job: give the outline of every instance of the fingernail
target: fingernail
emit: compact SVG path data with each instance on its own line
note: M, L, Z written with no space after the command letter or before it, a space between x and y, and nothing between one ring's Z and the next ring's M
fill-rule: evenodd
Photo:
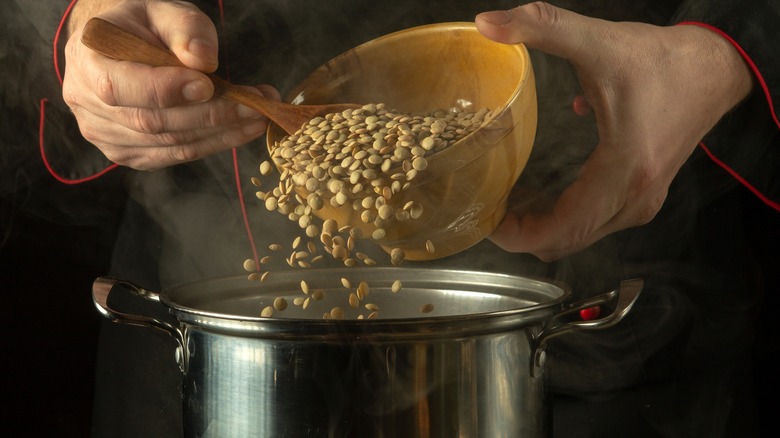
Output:
M194 102L203 102L207 100L211 97L211 85L201 80L195 80L186 84L182 89L182 95L187 101Z
M505 25L511 21L511 11L507 10L499 10L497 11L490 11L479 14L480 18L494 25Z

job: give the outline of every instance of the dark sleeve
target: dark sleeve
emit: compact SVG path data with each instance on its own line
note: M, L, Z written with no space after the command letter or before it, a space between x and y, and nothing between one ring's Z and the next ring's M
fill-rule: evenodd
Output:
M711 159L744 185L771 207L780 211L780 120L777 113L780 106L780 51L776 48L780 40L780 8L775 1L750 0L687 0L682 3L672 24L698 25L718 33L732 44L752 70L755 80L755 86L752 95L737 108L726 116L704 139L701 146Z
M61 25L75 0L44 1L40 0L12 0L2 2L3 23L6 27L6 40L0 68L3 79L0 91L4 115L2 131L2 164L8 171L2 179L1 191L18 190L20 184L30 184L43 178L54 178L66 183L76 183L99 174L112 165L98 149L83 139L75 119L62 98L61 73L64 73L62 51L65 41L59 37Z

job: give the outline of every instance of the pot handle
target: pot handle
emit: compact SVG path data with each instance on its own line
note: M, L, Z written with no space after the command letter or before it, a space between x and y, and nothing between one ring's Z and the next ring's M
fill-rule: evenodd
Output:
M622 281L617 289L608 292L604 294L578 301L572 304L552 318L552 324L540 332L536 337L533 357L534 365L531 369L535 370L543 365L545 358L544 347L549 340L553 338L569 332L581 330L596 330L608 328L618 323L631 309L643 289L643 279L637 278ZM591 320L581 320L559 323L563 317L588 308L604 304L616 300L614 311L602 318Z
M123 286L122 289L142 298L160 304L160 298L159 293L147 290L129 282L109 277L99 277L93 283L92 292L93 300L99 312L105 317L113 322L153 328L161 330L171 336L178 342L180 347L184 345L184 336L180 329L169 323L150 316L137 315L125 313L112 308L108 305L109 295L114 292L115 286Z

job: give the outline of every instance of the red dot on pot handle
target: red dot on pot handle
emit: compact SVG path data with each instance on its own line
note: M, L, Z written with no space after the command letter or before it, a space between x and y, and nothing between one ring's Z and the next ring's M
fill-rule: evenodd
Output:
M579 313L581 319L587 321L596 319L600 316L601 310L600 305L580 310Z

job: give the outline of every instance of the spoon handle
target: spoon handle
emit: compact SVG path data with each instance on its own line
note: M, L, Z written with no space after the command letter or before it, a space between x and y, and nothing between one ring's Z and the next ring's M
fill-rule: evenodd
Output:
M108 21L96 17L89 20L85 26L82 37L82 42L91 49L107 57L118 60L129 61L146 64L156 67L169 66L175 66L184 67L180 60L169 50L152 43Z
M178 67L186 67L171 51L148 41L108 21L96 17L89 20L85 26L81 41L88 47L96 52L113 59L141 63L157 67L169 66ZM270 117L269 111L261 106L267 106L273 108L277 106L275 101L245 90L228 82L213 74L207 74L214 84L215 88L215 94L230 100L247 105Z
M173 52L148 41L108 21L96 17L89 20L85 26L82 37L83 44L100 54L113 59L141 63L157 67L169 66L178 67L185 67ZM315 116L357 108L361 106L354 104L305 105L288 104L265 97L244 87L235 85L212 74L207 74L215 86L215 95L239 103L256 110L274 122L288 133L294 133Z

